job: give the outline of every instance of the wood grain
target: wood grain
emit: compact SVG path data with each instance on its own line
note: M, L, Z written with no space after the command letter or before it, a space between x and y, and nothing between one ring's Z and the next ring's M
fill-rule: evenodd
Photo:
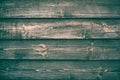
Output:
M0 80L120 80L120 40L120 0L1 0L0 3Z
M18 0L1 0L0 3L0 18L120 18L120 1L118 0L86 0Z
M0 66L0 73L1 79L8 80L17 80L22 79L27 80L31 79L29 80L64 80L62 79L67 80L118 80L120 79L119 75L120 67L119 69L120 63L119 65L120 61L17 61L3 60L5 61L0 60L1 65Z
M63 40L65 39L58 40L50 39L44 40L45 39L41 40L0 40L0 59L34 59L47 60L45 59L52 60L50 59L57 60L119 60L120 58L120 40L73 40Z
M62 39L60 38L65 39L107 39L105 38L114 39L119 39L120 37L120 19L0 19L0 39Z

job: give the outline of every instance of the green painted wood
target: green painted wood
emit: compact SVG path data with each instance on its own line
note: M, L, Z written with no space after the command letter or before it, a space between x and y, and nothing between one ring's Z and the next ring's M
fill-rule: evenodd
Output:
M56 39L50 39L44 40L45 39L41 40L0 40L0 59L36 59L45 60L47 59L52 60L50 59L57 60L119 60L120 58L120 40L78 40L70 39L72 40Z
M32 61L20 61L0 60L0 75L2 79L7 80L40 80L73 80L119 80L120 78L119 76L120 72L119 73L120 69L119 67L120 65L120 61Z
M116 38L119 39L120 37L120 19L1 19L0 22L0 39L62 39L60 38L65 39L107 39L105 38L116 39Z
M0 80L120 80L120 42L119 38L120 32L120 19L120 1L118 0L61 0L2 0L0 3Z
M18 0L3 0L1 1L0 2L0 18L99 18L97 17L102 18L120 18L120 1L118 0L86 0Z

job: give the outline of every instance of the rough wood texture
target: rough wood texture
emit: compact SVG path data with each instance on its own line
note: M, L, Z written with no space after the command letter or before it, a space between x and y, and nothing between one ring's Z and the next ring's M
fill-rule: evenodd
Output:
M120 38L120 19L87 19L1 19L0 22L0 39L47 39L49 38L58 39L62 38L67 39L96 39L111 38L113 39L118 38L116 39Z
M120 22L120 0L1 0L0 3L0 80L120 80Z
M5 61L0 60L0 73L1 79L8 80L120 80L120 75L119 77L120 71L119 73L120 69L120 61L15 61L3 60Z
M17 40L1 40L0 43L0 59L42 59L47 59L64 60L119 60L120 58L120 40L73 40L51 40L47 39L49 40Z
M0 3L0 18L99 18L120 18L120 1L118 0L1 0Z

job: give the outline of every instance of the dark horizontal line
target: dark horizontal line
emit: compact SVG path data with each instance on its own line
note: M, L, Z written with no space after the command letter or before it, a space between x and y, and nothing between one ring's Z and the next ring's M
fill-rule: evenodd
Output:
M27 79L23 77L19 77L14 79L8 79L10 78L7 79L3 77L4 78L0 77L1 80L73 80L71 79L67 78L69 79L64 78L60 79L47 79L49 78L45 79L32 79L34 78L30 79L30 78ZM82 80L100 80L98 79L79 79ZM107 79L101 79L104 80L109 80ZM74 80L75 80L75 79L74 78Z
M57 61L75 61L86 62L90 61L94 62L107 61L119 61L120 63L120 59L116 60L111 59L109 60L105 59L107 60L89 60L85 59L87 60L74 59L0 59L0 61L54 61L52 62Z
M120 38L95 38L87 39L83 38L85 39L82 39L78 38L80 39L76 38L42 38L40 39L0 39L0 41L30 41L43 40L120 40Z
M29 18L25 17L27 18L23 17L14 17L16 18L12 17L7 17L9 18L5 17L1 18L0 16L0 20L4 20L3 19L5 20L16 19L20 20L18 19L29 19L29 20L33 19L37 20L44 19L49 19L47 20L54 19L61 19L59 20L63 19L61 20L72 19L72 20L79 19L83 19L87 20L85 19L92 20L112 20L110 19L115 20L120 20L120 16L118 17L119 16L115 17L82 17L74 18L76 17L71 18L67 17L69 18L61 18L63 17L59 18Z

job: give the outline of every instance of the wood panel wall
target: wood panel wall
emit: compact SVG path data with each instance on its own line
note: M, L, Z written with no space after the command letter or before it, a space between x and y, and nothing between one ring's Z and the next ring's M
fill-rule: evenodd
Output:
M0 80L120 80L120 22L120 0L1 0L0 3Z

